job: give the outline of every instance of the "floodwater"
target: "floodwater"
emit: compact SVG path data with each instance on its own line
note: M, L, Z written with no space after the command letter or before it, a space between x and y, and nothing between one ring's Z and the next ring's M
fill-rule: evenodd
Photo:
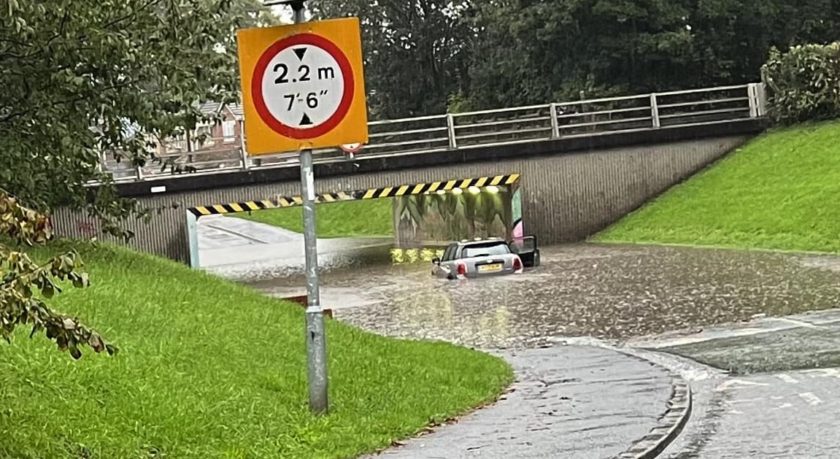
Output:
M198 235L199 264L204 270L228 279L240 281L251 281L257 279L283 279L304 273L304 243L302 234L261 223L225 216L209 216L198 220ZM362 237L358 238L318 239L318 250L319 266L324 270L345 270L368 265L380 265L390 260L389 249L394 242L391 238Z
M429 263L398 265L383 263L360 263L349 269L339 269L322 273L322 304L333 309L336 318L378 333L399 337L439 339L482 348L528 347L543 345L553 338L586 336L615 341L676 330L695 330L709 325L745 321L759 315L779 316L837 307L840 302L840 257L725 250L638 246L605 246L583 244L541 248L542 266L520 275L449 282L431 277ZM303 278L297 275L252 282L253 287L279 297L305 294Z

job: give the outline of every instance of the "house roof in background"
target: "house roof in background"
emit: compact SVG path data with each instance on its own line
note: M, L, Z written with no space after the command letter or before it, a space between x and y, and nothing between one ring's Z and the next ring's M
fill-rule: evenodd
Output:
M224 104L217 102L205 102L199 105L199 110L206 115L215 115L221 112L224 108L228 108L233 115L237 120L241 120L243 117L243 107L238 103Z

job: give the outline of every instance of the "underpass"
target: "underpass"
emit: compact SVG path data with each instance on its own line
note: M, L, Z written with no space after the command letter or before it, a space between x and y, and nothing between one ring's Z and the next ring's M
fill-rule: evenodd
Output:
M386 261L402 254L415 257L421 254L425 261L429 261L452 240L481 237L496 237L507 239L523 236L522 205L517 174L398 185L358 191L316 194L317 215L329 218L318 226L332 236L318 238L319 265L322 270L333 270ZM209 271L233 280L247 280L284 277L304 270L303 235L284 227L298 228L301 220L299 196L291 197L278 196L268 200L204 205L188 209L186 238L189 242L191 267Z
M657 195L736 148L764 129L765 111L761 83L539 105L370 122L371 142L352 159L330 150L315 152L315 192L320 195L368 190L398 189L405 185L512 175L520 176L522 213L527 231L547 243L576 242L598 232ZM113 175L119 195L137 199L141 207L149 209L149 221L129 220L124 226L136 236L128 243L134 248L190 264L190 209L267 201L277 197L300 198L300 171L294 153L282 152L261 158L258 165L247 154L247 138L227 145L229 157L219 148L171 153L194 163L189 171L152 164L137 166L135 173L117 168L105 158L101 165L102 171ZM56 233L65 237L92 238L118 243L125 242L103 233L100 220L64 207L52 215Z

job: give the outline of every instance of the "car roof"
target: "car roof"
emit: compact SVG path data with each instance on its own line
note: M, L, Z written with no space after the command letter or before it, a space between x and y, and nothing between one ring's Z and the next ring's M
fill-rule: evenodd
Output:
M483 245L490 243L494 243L507 244L504 240L500 238L490 238L486 239L474 240L466 241L462 241L457 243L462 246Z

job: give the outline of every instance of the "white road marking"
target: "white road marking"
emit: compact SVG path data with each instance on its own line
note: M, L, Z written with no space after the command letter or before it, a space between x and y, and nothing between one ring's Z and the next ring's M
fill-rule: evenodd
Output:
M822 400L814 394L809 392L805 392L807 393L800 393L799 396L800 397L809 404L809 405L814 406L818 405L822 403Z
M799 382L798 380L787 374L778 374L777 377L783 381L792 384L798 384Z
M731 400L724 402L730 405L742 404L746 404L758 402L766 402L766 397L760 397L758 398L745 399Z
M764 383L753 382L744 380L736 379L731 379L726 381L719 385L716 391L720 392L729 389L730 387L738 385L743 386L768 386L768 384Z
M833 368L831 369L821 369L818 371L824 375L824 376L828 377L832 377L840 379L840 370Z
M777 409L784 409L791 408L794 406L790 403L785 403L778 406Z
M702 332L686 336L676 337L655 337L629 341L633 346L654 349L687 345L701 343L715 340L723 338L734 337L749 336L767 332L767 329L755 328L747 328L733 331L721 328ZM778 331L775 329L770 329L769 331ZM777 330L784 330L787 328L781 328Z
M788 318L783 318L785 317L781 318L778 318L778 320L790 323L795 325L799 327L806 328L818 329L823 327L806 322L794 319Z

